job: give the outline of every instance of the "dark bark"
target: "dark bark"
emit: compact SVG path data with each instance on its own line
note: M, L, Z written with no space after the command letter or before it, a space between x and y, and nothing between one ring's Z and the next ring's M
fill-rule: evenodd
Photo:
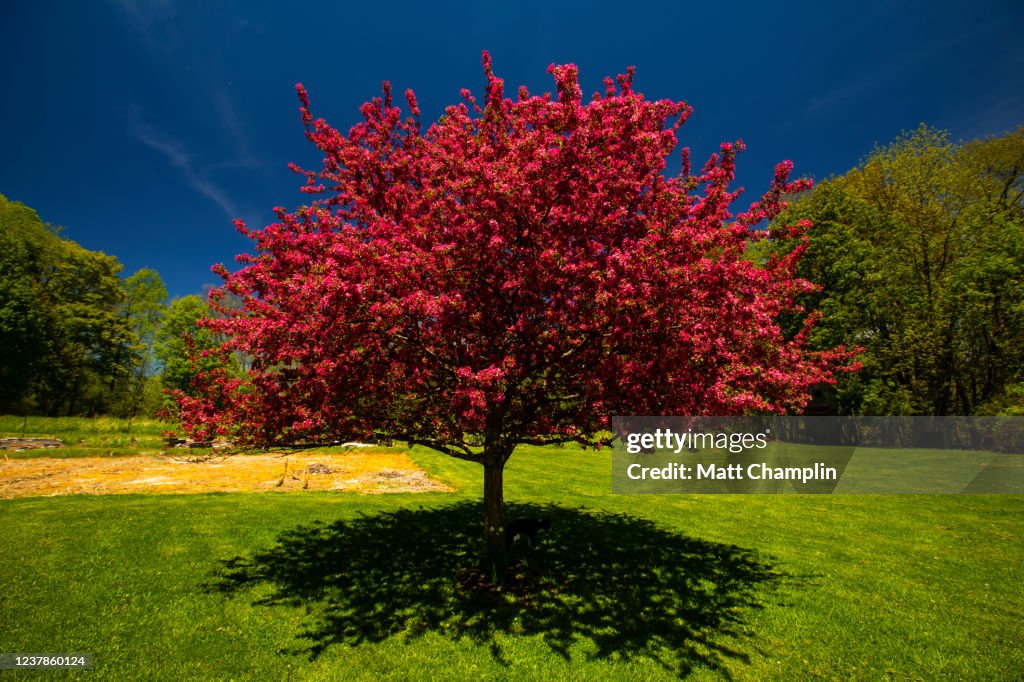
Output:
M484 564L482 568L493 584L502 584L506 577L508 560L505 541L504 503L503 498L503 470L506 458L502 453L495 453L484 458Z

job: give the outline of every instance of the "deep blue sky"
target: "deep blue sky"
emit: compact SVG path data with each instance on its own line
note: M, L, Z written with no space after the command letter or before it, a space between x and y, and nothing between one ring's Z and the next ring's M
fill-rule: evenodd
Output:
M83 246L118 256L128 274L143 266L157 268L173 296L197 292L219 280L208 268L251 248L229 222L237 216L258 227L272 219L271 207L301 205L300 178L287 171L288 161L315 168L319 159L303 135L293 84L306 84L316 113L344 131L358 120L358 104L378 94L382 79L416 91L426 120L431 120L467 86L479 94L484 81L479 53L489 49L510 93L524 83L535 93L554 89L545 68L551 63L577 63L586 94L600 89L601 79L637 65L636 89L653 98L686 99L696 110L680 134L700 162L723 141L743 138L749 149L738 161L740 181L752 195L765 189L775 163L791 158L798 174L822 179L855 166L872 148L925 121L965 140L1004 132L1024 122L1024 4L1018 0L959 2L809 2L771 3L608 2L314 3L237 1L119 0L80 2L4 2L0 7L0 75L4 96L0 112L0 193L27 204Z

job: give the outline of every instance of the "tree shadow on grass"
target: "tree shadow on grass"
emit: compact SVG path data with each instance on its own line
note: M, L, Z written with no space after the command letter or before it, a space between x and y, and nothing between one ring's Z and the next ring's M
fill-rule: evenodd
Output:
M469 638L488 647L498 662L505 663L497 635L540 635L549 648L567 660L577 644L576 656L625 661L646 656L683 677L699 664L723 671L726 660L749 661L741 631L744 614L758 606L758 595L780 575L750 550L681 536L638 517L552 506L508 505L507 519L549 517L553 528L530 549L518 541L513 548L511 578L501 590L485 583L476 568L480 546L481 505L461 503L438 509L403 510L330 523L299 526L282 534L271 549L223 561L210 589L231 594L260 583L272 588L257 604L305 606L308 614L302 649L313 659L334 643L355 646L397 636L414 638L431 630L453 639Z

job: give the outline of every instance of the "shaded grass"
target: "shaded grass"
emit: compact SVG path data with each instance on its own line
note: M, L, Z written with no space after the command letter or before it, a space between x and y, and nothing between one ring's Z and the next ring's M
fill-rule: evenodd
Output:
M767 564L737 546L703 542L666 531L650 521L621 514L597 513L548 505L515 505L508 511L525 517L547 516L556 529L548 540L529 550L518 548L513 559L516 568L504 588L483 585L475 564L480 510L476 503L464 502L438 509L401 510L326 524L303 525L284 533L270 550L227 560L214 588L230 594L261 583L274 589L258 603L265 605L313 606L316 615L309 622L297 651L316 658L333 645L358 646L397 637L414 640L428 632L442 632L455 641L466 639L489 649L499 665L510 666L501 637L538 635L551 654L569 662L580 649L591 659L627 662L642 658L683 676L698 666L719 670L727 659L750 660L740 644L732 645L742 613L755 606L755 587L777 577Z
M1024 546L1024 498L1017 496L611 496L611 459L608 453L526 447L518 450L506 469L506 496L512 516L550 515L555 525L526 558L507 593L473 591L473 559L479 535L480 468L416 448L411 456L430 473L459 489L453 494L370 496L329 493L35 498L0 502L0 651L78 651L95 653L97 670L61 677L107 679L679 679L1016 679L1023 668L1020 575Z

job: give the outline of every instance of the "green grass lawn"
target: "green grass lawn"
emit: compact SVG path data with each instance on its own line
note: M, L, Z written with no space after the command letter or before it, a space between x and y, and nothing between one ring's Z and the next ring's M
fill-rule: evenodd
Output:
M521 448L508 463L505 494L511 517L549 515L554 527L529 553L516 548L520 565L506 592L475 590L482 472L474 465L416 448L411 454L428 472L459 488L457 493L365 495L342 493L86 496L0 500L0 652L85 652L94 654L95 671L59 674L60 679L438 679L579 680L670 679L1021 679L1024 599L1020 576L1024 554L1024 496L611 495L611 454L565 448ZM57 677L54 673L0 672L14 680Z
M161 432L171 427L168 423L149 418L138 418L131 420L113 417L101 417L93 419L74 417L55 418L43 417L22 417L3 415L0 419L0 437L31 438L56 438L61 440L65 446L55 449L37 449L6 453L10 457L49 457L114 456L133 455L142 452L158 452L166 445L166 439Z

